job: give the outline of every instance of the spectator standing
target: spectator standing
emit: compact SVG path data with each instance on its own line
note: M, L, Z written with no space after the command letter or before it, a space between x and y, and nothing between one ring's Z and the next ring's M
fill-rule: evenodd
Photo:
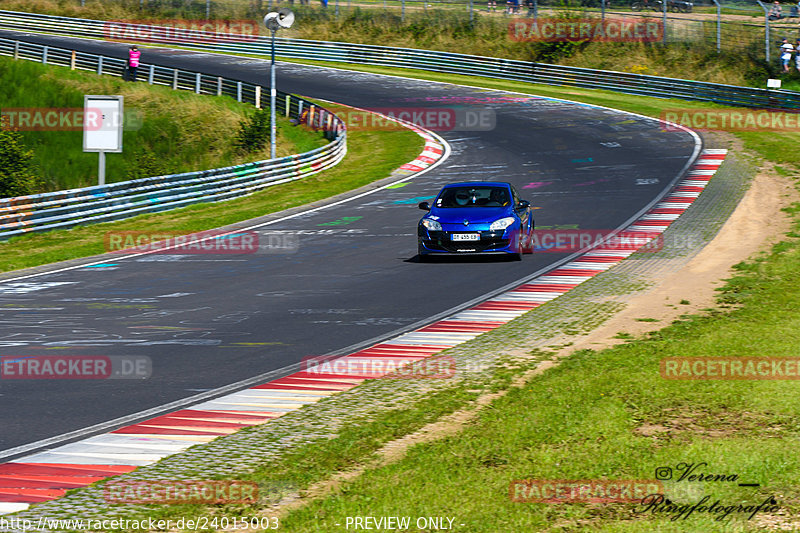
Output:
M489 12L496 11L497 7L497 5L496 0L488 0L487 5L487 12Z
M796 39L795 52L795 62L798 72L800 72L800 38Z
M129 81L135 82L140 60L141 54L136 45L130 46L127 64L129 75Z
M778 0L775 0L771 9L768 15L769 20L778 20L782 18L781 10L781 6Z
M535 17L536 15L536 0L525 0L525 4L528 9L527 16L530 17Z
M792 44L788 43L788 39L784 38L780 47L781 53L780 57L783 70L784 73L789 72L789 63L791 59L794 48Z

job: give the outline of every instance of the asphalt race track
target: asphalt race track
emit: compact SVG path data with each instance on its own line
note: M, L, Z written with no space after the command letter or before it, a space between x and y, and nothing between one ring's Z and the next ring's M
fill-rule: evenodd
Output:
M103 266L83 267L0 284L0 356L63 355L149 356L153 362L152 378L144 380L1 380L0 452L158 406L296 363L306 356L328 354L404 328L525 277L564 257L541 252L518 262L464 259L426 264L416 262L416 224L422 213L415 204L434 196L443 183L486 179L512 182L535 207L536 225L615 229L660 195L685 167L695 150L695 138L687 133L661 131L657 122L620 112L564 102L428 82L281 63L277 71L280 90L368 108L436 108L457 105L459 114L489 117L491 125L460 131L438 131L453 149L445 163L400 187L387 189L257 229L263 238L284 239L297 247L277 253L153 255L108 260ZM267 84L269 64L258 60L146 47L142 61ZM1 36L123 57L127 46L2 31Z

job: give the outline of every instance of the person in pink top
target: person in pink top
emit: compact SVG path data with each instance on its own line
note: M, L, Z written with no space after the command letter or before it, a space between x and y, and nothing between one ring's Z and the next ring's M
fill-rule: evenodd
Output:
M127 65L129 73L129 80L135 82L140 59L141 53L135 45L130 47Z

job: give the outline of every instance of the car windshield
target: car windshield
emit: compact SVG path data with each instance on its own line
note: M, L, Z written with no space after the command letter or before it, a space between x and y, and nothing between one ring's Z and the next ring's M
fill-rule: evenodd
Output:
M478 186L474 187L450 187L443 190L435 202L435 206L439 208L482 207L499 207L508 206L510 202L510 195L508 189L503 187L483 186Z

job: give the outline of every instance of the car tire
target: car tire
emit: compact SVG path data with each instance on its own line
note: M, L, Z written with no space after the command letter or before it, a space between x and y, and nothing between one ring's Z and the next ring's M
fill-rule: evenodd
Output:
M529 235L526 246L523 249L523 253L528 254L533 254L534 250L533 237L532 235Z
M420 244L418 247L418 252L417 261L420 263L426 263L430 262L431 257L423 251L425 250L423 248Z

